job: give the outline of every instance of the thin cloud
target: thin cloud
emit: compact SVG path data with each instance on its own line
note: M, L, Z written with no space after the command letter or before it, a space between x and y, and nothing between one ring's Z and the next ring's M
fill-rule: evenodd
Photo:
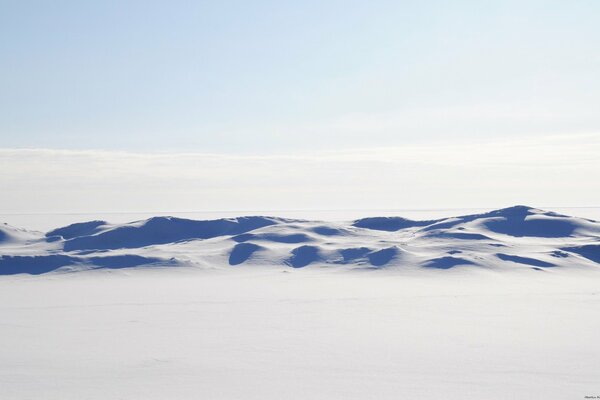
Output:
M593 204L600 196L600 189L590 183L600 179L600 134L586 134L482 143L441 143L424 146L414 145L399 147L358 149L285 155L247 155L188 153L150 153L92 150L18 149L0 149L2 212L106 211L145 210L189 210L322 208L476 207L498 206L516 203L547 204L549 198L558 205L572 206Z

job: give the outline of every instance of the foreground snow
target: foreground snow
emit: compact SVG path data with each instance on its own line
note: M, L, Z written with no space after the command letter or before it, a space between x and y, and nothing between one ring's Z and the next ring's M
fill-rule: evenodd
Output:
M73 274L3 277L0 281L0 399L282 399L421 399L442 397L446 399L579 399L599 393L600 347L598 340L600 325L600 274L594 270L555 269L544 274L530 269L506 271L453 269L420 271L291 269L287 271L260 268L211 271L177 268L90 271Z
M0 399L374 399L579 399L600 394L600 223L520 206L480 214L422 221L399 218L367 218L345 223L254 217L200 221L163 217L123 224L89 221L41 233L4 225L0 227Z

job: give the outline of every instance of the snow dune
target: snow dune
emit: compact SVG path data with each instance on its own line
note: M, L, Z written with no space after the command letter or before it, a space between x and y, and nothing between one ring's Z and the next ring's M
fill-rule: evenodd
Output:
M41 233L0 224L0 399L94 400L107 399L300 399L427 399L441 397L448 400L579 399L598 394L600 372L598 332L600 328L600 223L521 206L480 214L421 221L398 218L370 218L340 223L261 217L199 221L162 217L122 224L91 220Z
M125 268L147 266L181 266L218 268L262 266L266 265L283 268L301 268L305 267L358 269L383 268L416 269L486 268L501 269L528 268L543 272L557 267L574 268L598 268L600 261L600 222L567 216L523 206L516 206L486 213L431 220L417 221L399 217L371 217L345 223L301 220L259 216L199 221L170 217L159 217L123 224L110 224L104 221L81 222L42 233L25 231L6 225L0 227L0 274L39 274L48 272L103 268Z

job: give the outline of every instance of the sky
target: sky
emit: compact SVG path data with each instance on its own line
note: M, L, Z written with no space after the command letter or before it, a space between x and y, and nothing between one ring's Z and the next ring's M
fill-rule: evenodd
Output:
M318 1L6 1L0 1L0 212L35 212L169 210L332 208L491 207L525 203L582 206L600 205L600 152L594 152L600 140L600 2L594 1Z

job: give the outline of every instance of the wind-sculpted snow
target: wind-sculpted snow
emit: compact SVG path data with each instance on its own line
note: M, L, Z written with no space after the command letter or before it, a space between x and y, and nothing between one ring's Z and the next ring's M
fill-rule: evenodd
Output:
M234 219L222 219L211 221L198 221L169 217L156 217L141 222L110 228L91 235L78 236L66 241L64 247L65 251L92 249L105 249L138 248L153 245L164 244L193 239L207 239L227 235L235 235L278 223L274 219L263 217L242 217Z
M62 267L105 268L113 269L134 267L142 265L148 266L153 264L168 265L170 261L157 258L144 257L137 255L116 255L89 257L76 257L64 255L40 255L36 256L0 256L0 268L1 274L6 275L25 273L36 275L53 271Z
M55 271L73 271L93 268L170 267L223 268L253 266L284 268L303 268L439 270L457 269L533 269L550 272L559 268L600 268L600 222L567 216L523 206L516 206L486 213L434 220L416 221L398 217L376 217L347 222L335 222L292 220L270 217L244 217L203 221L166 217L159 217L123 224L112 224L102 221L83 222L52 230L46 233L28 231L0 224L0 274L30 273L37 274Z
M354 222L353 225L360 228L364 228L383 231L396 231L408 228L427 226L436 222L436 220L426 221L416 221L399 217L372 217L360 219Z
M569 251L580 255L596 263L600 264L600 244L593 244L589 245L585 245L576 247L564 248L563 250Z
M495 255L501 259L507 261L512 261L512 262L540 267L553 267L556 265L549 262L543 261L533 258L499 253Z
M248 260L254 253L262 248L261 246L251 243L240 243L235 245L232 250L229 257L229 265L238 265Z
M296 248L291 251L291 255L286 262L289 265L295 268L299 268L304 267L314 262L320 261L321 257L319 253L319 248L314 246L305 245Z
M369 261L373 266L380 267L390 263L394 257L396 257L399 252L398 248L394 247L386 248L372 252L367 255Z
M5 223L0 224L0 246L4 244L17 243L22 243L33 240L38 239L39 236L39 232L33 232L27 231L23 229L16 228Z
M452 268L461 265L475 265L475 263L467 259L456 257L448 256L438 258L429 260L422 265L427 268L446 269Z
M286 243L301 243L313 241L308 235L301 233L288 234L270 233L263 233L257 234L249 233L245 233L231 238L237 242L245 242L251 240L255 240L271 242Z
M65 239L71 239L76 237L87 236L92 235L100 231L103 226L107 225L106 221L95 220L86 222L72 224L68 226L52 230L46 233L46 237L51 238L57 236L59 236Z
M371 248L363 247L353 248L343 249L339 251L342 258L341 262L346 264L354 262L358 259L364 259L368 253L372 252Z
M570 217L551 212L546 212L525 206L515 206L482 214L464 216L442 220L428 226L423 230L432 230L449 229L471 223L483 224L485 230L516 237L531 237L562 238L572 236L576 230L592 232L596 235L600 234L600 227L597 222L579 218Z

